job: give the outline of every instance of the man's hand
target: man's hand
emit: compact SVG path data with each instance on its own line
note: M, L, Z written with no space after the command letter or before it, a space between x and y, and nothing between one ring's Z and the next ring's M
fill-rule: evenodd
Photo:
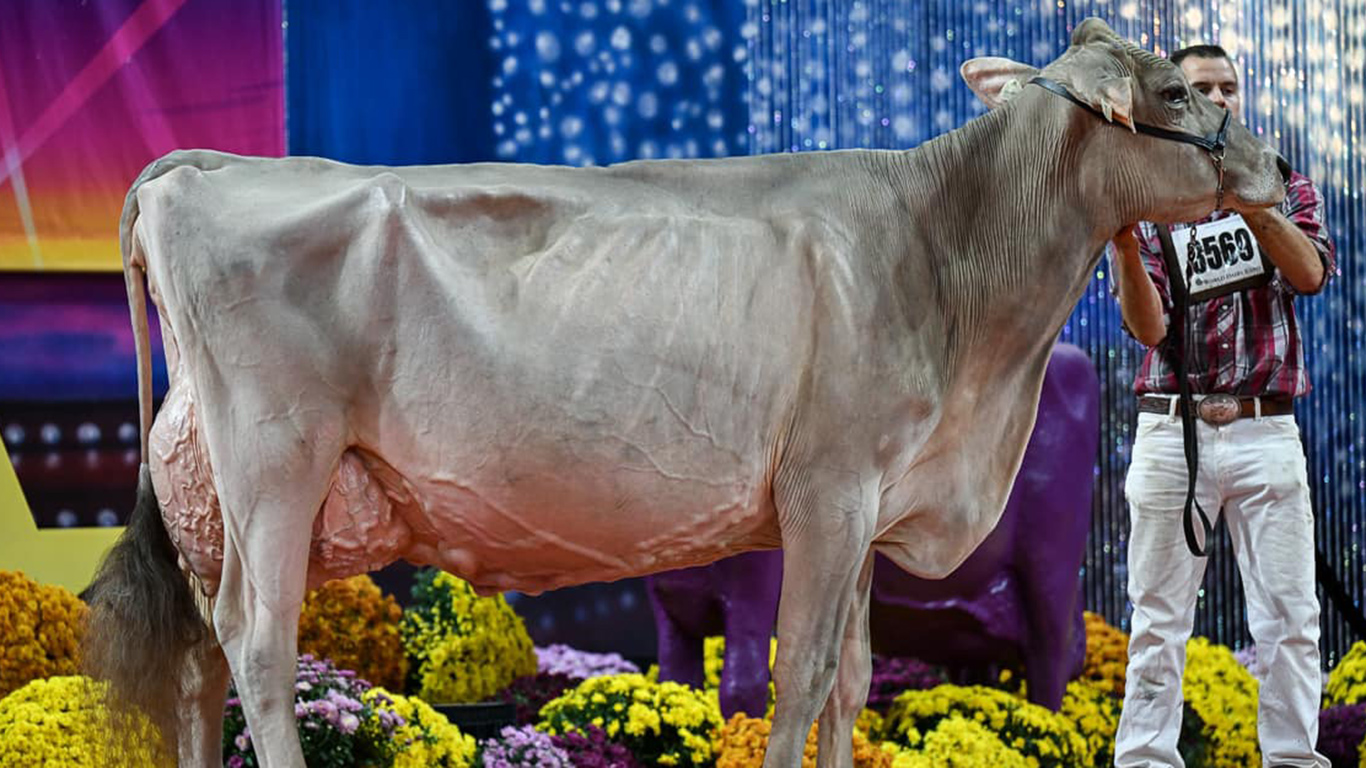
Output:
M1159 294L1143 263L1139 248L1137 224L1123 227L1113 238L1117 253L1115 268L1122 316L1125 324L1139 342L1150 347L1155 347L1165 338L1167 330L1167 320Z
M1300 229L1273 207L1248 211L1242 214L1258 242L1269 258L1281 272L1283 278L1298 292L1304 294L1317 293L1324 285L1326 276L1323 261L1314 245Z

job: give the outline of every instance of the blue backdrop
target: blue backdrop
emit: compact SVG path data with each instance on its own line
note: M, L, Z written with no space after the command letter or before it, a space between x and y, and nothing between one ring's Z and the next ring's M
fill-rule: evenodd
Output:
M641 157L707 156L856 147L908 148L979 115L981 107L958 79L958 66L972 55L1001 55L1042 66L1065 49L1073 25L1088 15L1102 16L1120 33L1161 54L1197 42L1220 42L1235 55L1244 79L1245 118L1250 127L1321 184L1339 249L1341 272L1323 295L1300 302L1315 393L1299 407L1309 458L1322 549L1360 608L1366 573L1363 525L1366 521L1366 458L1361 455L1366 416L1359 411L1366 373L1360 362L1364 273L1360 265L1366 163L1359 152L1363 122L1366 8L1349 0L1309 0L1294 5L1204 0L1033 0L1001 3L960 0L805 0L728 2L691 0L496 0L450 3L287 0L288 147L293 154L316 154L360 162L448 162L487 159L598 165ZM1091 542L1086 564L1087 606L1125 625L1125 519L1122 485L1135 415L1130 386L1141 349L1121 332L1103 261L1062 335L1088 351L1102 376L1105 416ZM1246 642L1241 598L1230 552L1217 546L1198 614L1198 631L1236 647ZM1326 663L1347 647L1350 636L1334 608L1325 607Z

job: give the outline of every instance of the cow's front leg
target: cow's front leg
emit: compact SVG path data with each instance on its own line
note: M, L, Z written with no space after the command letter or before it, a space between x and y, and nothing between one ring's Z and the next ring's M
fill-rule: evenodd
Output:
M839 661L840 644L859 574L870 553L870 544L875 518L875 483L862 483L853 474L813 473L797 478L775 482L775 496L784 550L783 577L778 615L778 651L774 669L776 695L775 714L763 768L789 768L800 765L806 737L815 718L830 695ZM853 766L836 751L834 766ZM821 752L822 766L832 765L830 758ZM850 731L830 736L850 740Z
M873 556L870 552L866 557L851 596L845 624L834 688L820 714L818 768L853 766L852 731L854 722L867 701L871 675L871 656L869 622L870 591L873 569Z

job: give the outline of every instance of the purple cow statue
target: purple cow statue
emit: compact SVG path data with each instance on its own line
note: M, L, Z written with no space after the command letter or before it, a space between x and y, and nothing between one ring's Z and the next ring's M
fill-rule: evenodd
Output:
M948 577L935 581L909 575L879 555L875 567L869 615L873 653L913 657L959 670L1022 662L1030 700L1057 710L1068 680L1080 672L1085 650L1080 571L1090 526L1092 490L1099 437L1099 381L1089 357L1076 346L1060 343L1054 347L1042 386L1037 420L1000 522L980 546ZM765 712L769 677L768 656L781 579L781 551L750 552L708 565L658 574L645 579L656 620L661 678L701 686L703 678L702 640L709 635L724 634L727 649L719 699L726 718L739 710L756 717Z

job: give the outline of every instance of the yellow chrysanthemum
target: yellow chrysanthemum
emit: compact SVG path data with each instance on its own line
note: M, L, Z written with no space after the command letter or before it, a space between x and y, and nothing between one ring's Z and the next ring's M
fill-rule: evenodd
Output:
M1111 687L1104 682L1084 678L1068 683L1060 711L1062 715L1071 720L1087 743L1089 750L1094 756L1093 764L1099 766L1109 766L1113 759L1113 744L1122 702L1113 692Z
M1032 768L1045 764L1033 757L1025 757L1016 748L1006 745L998 735L975 719L953 714L941 720L934 729L926 733L914 749L894 742L883 742L881 749L892 759L891 768L981 768L985 766L992 768ZM1074 763L1079 767L1090 763Z
M658 682L638 673L593 677L544 706L538 728L554 735L571 731L584 732L590 724L601 727L645 763L665 765L709 765L712 761L712 737L721 725L719 707L714 694L694 690L675 682Z
M420 600L405 612L401 624L401 632L410 657L411 670L415 673L414 687L421 698L438 703L460 703L486 700L518 677L536 673L536 660L534 647L522 621L502 596L479 597L471 586L448 573L428 571L419 581L415 594Z
M57 676L34 680L0 700L0 768L104 768L119 765L155 766L171 764L169 759L158 762L151 749L160 741L150 723L144 719L135 722L132 727L145 732L126 741L135 753L111 759L102 730L107 725L100 703L104 686L83 676Z
M1183 690L1186 701L1204 723L1202 733L1208 748L1208 759L1211 765L1261 765L1257 736L1258 682L1226 647L1214 644L1204 637L1191 638L1187 646L1187 660L1183 681Z
M1086 652L1082 677L1103 689L1109 691L1122 699L1124 694L1126 670L1128 659L1128 635L1108 624L1100 615L1087 611L1084 615L1086 635Z
M41 585L17 571L0 571L0 698L34 680L59 675L74 675L79 669L79 650L88 611L87 606L69 590L56 585Z
M331 581L307 594L301 614L298 636L299 651L321 659L330 659L337 668L352 670L371 684L393 690L402 690L407 674L408 661L399 627L402 609L394 598L383 593L367 574Z
M362 695L363 701L381 711L386 711L403 718L404 724L393 730L392 739L397 749L392 768L470 768L476 764L477 744L473 737L464 734L444 716L437 712L421 699L394 694L381 688L372 688Z
M942 685L932 689L906 691L893 701L883 726L883 737L913 751L925 752L935 731L953 719L973 722L1009 748L1014 748L1034 768L1068 768L1091 764L1094 756L1087 742L1068 718L1000 690L976 686L966 687ZM948 736L935 736L932 743L952 743L953 739L968 738L970 734L957 724L954 732Z
M716 768L756 768L762 764L771 728L771 721L748 717L738 712L719 730L714 744L717 757ZM855 768L891 768L893 761L890 754L877 748L860 731L855 730L853 737ZM814 724L808 734L803 753L802 768L815 768L817 756L818 727Z
M1330 673L1324 692L1324 707L1347 704L1355 704L1366 701L1366 641L1356 641Z

